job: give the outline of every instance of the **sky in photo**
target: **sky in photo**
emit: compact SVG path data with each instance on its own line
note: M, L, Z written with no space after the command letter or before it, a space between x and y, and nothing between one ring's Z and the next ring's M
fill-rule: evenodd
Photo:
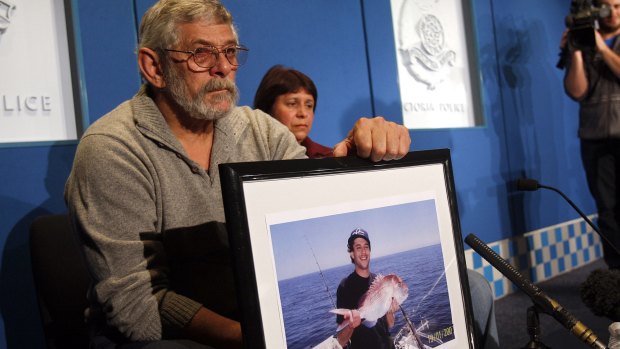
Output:
M351 263L347 250L347 240L351 232L356 228L361 228L368 232L371 243L371 257L375 258L439 243L439 235L435 200L420 201L390 206L367 209L270 225L270 230L278 281L301 275Z

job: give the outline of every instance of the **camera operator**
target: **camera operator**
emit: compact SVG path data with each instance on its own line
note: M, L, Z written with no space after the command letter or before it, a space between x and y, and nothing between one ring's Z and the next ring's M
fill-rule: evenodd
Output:
M580 104L579 119L579 137L581 141L581 155L590 191L596 203L599 217L598 222L601 232L613 242L620 241L620 40L616 40L620 32L620 0L594 0L594 6L609 7L609 15L598 19L599 29L594 31L595 40L592 48L575 47L570 40L570 29L564 32L560 46L567 52L564 85L566 93ZM604 259L610 269L620 269L620 255L606 240L602 239Z

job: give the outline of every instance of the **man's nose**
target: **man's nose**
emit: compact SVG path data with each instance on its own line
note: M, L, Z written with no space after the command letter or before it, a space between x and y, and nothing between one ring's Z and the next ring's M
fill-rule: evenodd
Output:
M216 63L210 70L211 75L217 75L222 77L226 77L231 71L236 70L237 67L232 65L228 60L223 52L218 52L216 60Z

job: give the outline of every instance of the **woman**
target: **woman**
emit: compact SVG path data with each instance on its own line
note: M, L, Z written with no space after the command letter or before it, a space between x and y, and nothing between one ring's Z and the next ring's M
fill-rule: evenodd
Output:
M268 70L261 82L254 97L254 107L268 113L290 129L300 144L306 148L306 155L311 158L333 157L332 149L312 141L308 136L312 127L317 98L317 90L312 80L300 71L280 65L275 65Z

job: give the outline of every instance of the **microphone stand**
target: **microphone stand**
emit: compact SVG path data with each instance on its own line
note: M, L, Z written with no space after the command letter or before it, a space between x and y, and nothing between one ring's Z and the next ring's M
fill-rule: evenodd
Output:
M539 183L539 188L542 188L551 190L557 193L563 197L573 208L588 224L591 227L600 235L601 235L601 233L597 225L594 224L588 217L588 216L579 209L564 193L557 189L553 187L540 184Z
M538 308L535 304L527 309L527 329L530 336L530 341L521 349L551 349L540 341L540 337L539 318Z
M545 294L540 288L524 277L511 265L477 237L473 234L469 234L464 241L483 258L488 261L491 265L505 276L524 292L533 302L539 310L551 316L589 347L599 349L607 349L607 346L601 342L598 336L590 329L583 324L556 301Z
M580 210L564 193L558 189L553 187L541 184L537 181L533 179L522 178L517 180L516 184L518 190L525 191L535 191L540 188L547 189L553 191L557 193L567 202L571 205L571 206L586 222L600 237L608 243L608 245L618 253L620 254L620 247L615 242L611 241L611 238L602 233L598 227L589 219L587 215Z

